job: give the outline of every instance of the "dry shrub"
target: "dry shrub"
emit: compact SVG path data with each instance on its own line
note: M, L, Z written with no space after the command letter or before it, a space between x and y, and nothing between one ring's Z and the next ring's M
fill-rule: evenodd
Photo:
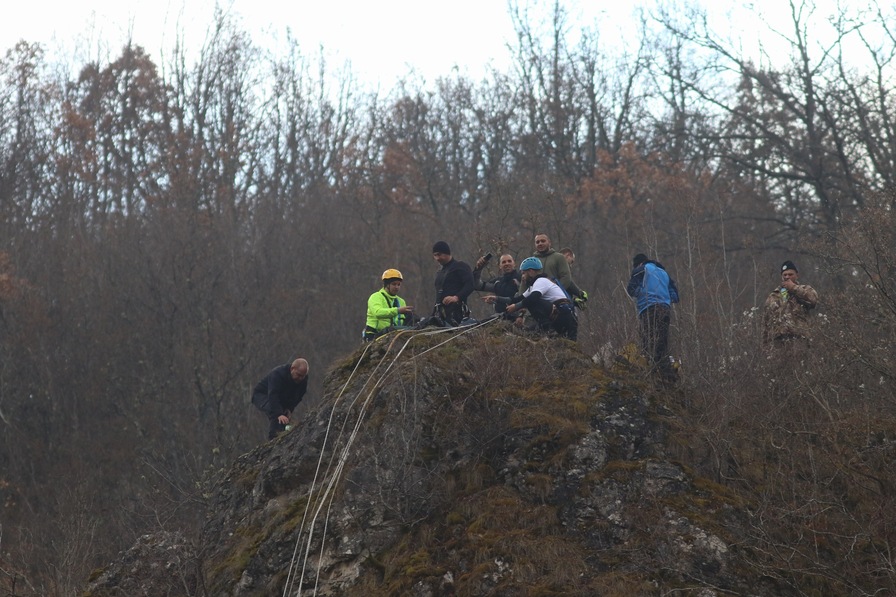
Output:
M759 310L748 311L714 361L704 364L702 375L688 377L682 406L700 433L674 436L674 448L703 475L742 491L750 500L754 524L750 538L757 570L811 594L859 594L894 591L896 584L893 551L896 545L892 460L896 452L896 367L891 356L896 340L896 224L892 195L878 197L850 224L814 248L827 273L814 319L811 349L801 353L768 352L757 345Z

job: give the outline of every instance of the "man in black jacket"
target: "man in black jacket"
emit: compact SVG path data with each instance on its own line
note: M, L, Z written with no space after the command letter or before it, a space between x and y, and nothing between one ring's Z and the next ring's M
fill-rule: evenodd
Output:
M308 383L308 362L303 358L297 358L293 362L276 367L256 385L253 391L252 402L257 408L266 414L270 422L268 438L272 439L285 430L290 423L290 417L292 412L305 395Z
M467 298L473 291L473 276L471 268L467 263L453 259L449 245L444 241L439 241L434 244L432 249L433 257L441 266L435 278L436 301L439 316L447 323L451 325L459 325L469 313L466 303Z
M474 289L478 291L492 292L499 297L511 298L518 293L521 277L512 255L505 254L500 256L499 265L501 275L486 282L481 279L481 273L487 262L486 257L481 257L477 262L473 271ZM506 310L506 304L501 302L494 302L495 312L499 314L504 314Z

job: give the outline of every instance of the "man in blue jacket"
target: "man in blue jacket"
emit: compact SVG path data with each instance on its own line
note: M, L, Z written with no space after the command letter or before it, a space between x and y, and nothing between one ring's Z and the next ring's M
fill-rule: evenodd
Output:
M633 257L633 269L627 287L627 294L636 299L640 328L642 350L665 381L674 381L677 376L669 357L669 332L671 320L671 304L679 302L678 291L674 281L668 274L660 263L649 259L644 254L640 253Z

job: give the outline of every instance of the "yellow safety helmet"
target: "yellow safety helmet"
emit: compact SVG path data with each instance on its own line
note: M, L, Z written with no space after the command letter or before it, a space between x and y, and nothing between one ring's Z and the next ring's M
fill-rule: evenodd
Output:
M395 279L403 281L403 277L400 271L396 269L388 269L383 272L382 279L385 283L386 280L395 280Z

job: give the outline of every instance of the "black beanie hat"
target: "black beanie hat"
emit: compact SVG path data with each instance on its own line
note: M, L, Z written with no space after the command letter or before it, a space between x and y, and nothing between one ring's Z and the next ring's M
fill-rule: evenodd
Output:
M637 266L647 262L649 258L645 254L641 253L637 253L633 258L633 267L637 267Z
M789 260L787 260L782 264L781 268L781 272L791 269L798 273L798 269L797 268L793 262Z
M450 255L451 251L449 245L444 241L438 241L433 245L432 249L432 253L440 253Z

